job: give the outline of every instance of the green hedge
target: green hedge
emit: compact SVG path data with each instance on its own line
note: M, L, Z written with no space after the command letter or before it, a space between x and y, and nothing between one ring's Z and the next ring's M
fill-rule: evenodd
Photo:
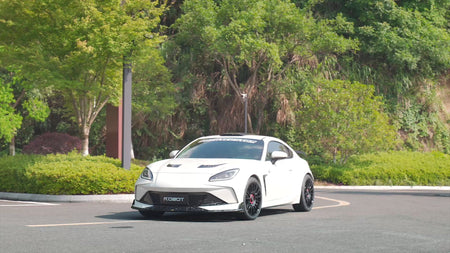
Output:
M352 185L395 185L412 186L416 185L431 186L450 186L450 155L437 152L424 153L400 151L402 152L392 152L368 154L356 156L352 157L346 165L340 165L320 164L311 166L313 173L317 179L337 184Z
M139 176L143 168L136 165L132 165L130 170L122 169L120 160L110 158L103 156L90 156L84 157L76 153L72 153L68 155L49 155L45 156L37 155L18 155L13 157L9 156L0 158L0 191L7 192L48 194L67 194L71 195L82 194L107 194L130 193L134 193L134 183Z
M146 162L141 162L141 166L133 164L130 170L122 169L120 160L99 156L92 156L84 157L75 153L67 155L28 155L6 156L0 158L0 191L7 192L48 194L107 194L134 193L134 183L139 176ZM390 152L353 156L345 166L317 164L311 165L315 178L321 180L338 184L351 185L417 185L450 186L450 155L436 152L429 153L409 152Z

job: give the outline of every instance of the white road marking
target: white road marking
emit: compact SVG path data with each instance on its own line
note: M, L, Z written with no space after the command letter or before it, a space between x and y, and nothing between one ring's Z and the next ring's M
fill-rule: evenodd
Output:
M51 206L60 205L58 204L41 202L21 201L3 200L0 200L0 207L17 207L36 206ZM7 204L2 204L2 203L6 203ZM8 204L9 203L11 204Z
M54 227L73 226L78 226L97 225L102 225L127 223L133 223L144 222L144 220L126 220L124 221L106 222L92 222L78 223L74 223L56 224L51 224L33 225L26 225L26 227Z
M315 198L317 198L330 201L337 202L337 204L333 205L323 206L313 207L313 209L320 209L327 208L338 207L351 205L349 204L351 203L346 201L334 199L323 197L316 196Z

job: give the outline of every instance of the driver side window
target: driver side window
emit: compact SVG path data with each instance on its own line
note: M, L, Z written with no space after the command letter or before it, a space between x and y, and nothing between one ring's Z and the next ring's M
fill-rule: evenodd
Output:
M270 143L269 141L266 157L266 161L270 161L272 152L276 151L280 151L285 152L288 156L288 158L292 158L293 157L292 153L289 148L288 148L284 145L281 143L275 141L271 141Z

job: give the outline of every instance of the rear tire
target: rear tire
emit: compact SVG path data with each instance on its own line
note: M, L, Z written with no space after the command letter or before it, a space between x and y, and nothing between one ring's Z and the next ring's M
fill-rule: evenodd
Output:
M253 178L250 178L247 184L244 195L243 209L243 213L242 218L248 220L252 220L256 219L259 215L261 211L262 203L262 196L261 185L259 181L255 178L251 177Z
M295 211L307 212L312 210L313 205L314 201L314 182L311 176L312 175L307 174L304 178L302 185L302 190L300 198L300 203L298 204L294 204L293 207Z

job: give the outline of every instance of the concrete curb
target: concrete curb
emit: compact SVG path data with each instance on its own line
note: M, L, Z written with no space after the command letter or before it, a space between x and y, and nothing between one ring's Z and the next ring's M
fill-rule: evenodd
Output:
M134 199L134 194L122 194L100 195L54 195L36 194L20 193L16 193L0 192L0 199L12 200L25 201L48 202L92 202L103 203L107 202L112 203L132 203Z
M316 189L329 189L350 190L361 190L382 191L450 191L450 186L315 186Z
M10 200L25 201L48 202L87 202L106 203L104 202L113 203L132 203L134 199L134 194L122 194L100 195L49 195L39 194L17 193L0 192L0 199ZM376 191L406 191L411 192L436 191L450 193L450 186L440 186L436 187L430 186L315 186L315 188L319 190L323 189L325 190L329 189L336 190L353 190Z

